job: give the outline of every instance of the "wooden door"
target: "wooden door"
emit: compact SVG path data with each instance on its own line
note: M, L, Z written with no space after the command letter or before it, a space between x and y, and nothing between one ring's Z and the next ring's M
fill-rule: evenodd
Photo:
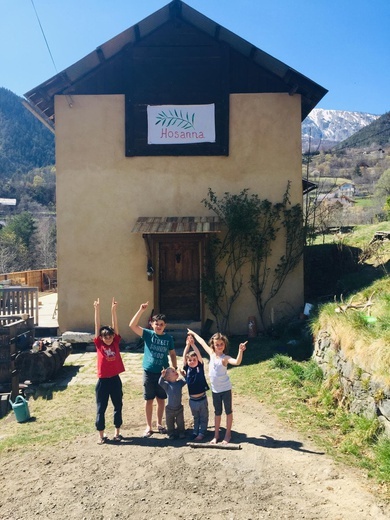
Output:
M173 237L159 242L159 296L160 312L166 314L168 322L174 320L187 320L196 321L200 320L200 240L197 238L177 238Z

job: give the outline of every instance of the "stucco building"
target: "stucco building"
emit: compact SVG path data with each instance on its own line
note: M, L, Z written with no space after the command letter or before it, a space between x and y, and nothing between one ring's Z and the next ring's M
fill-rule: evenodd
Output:
M141 302L150 301L150 308L166 313L169 321L181 320L202 322L211 317L200 289L207 236L221 230L215 217L202 203L210 187L216 194L237 193L246 188L271 202L280 202L289 180L291 204L302 202L301 151L301 122L325 94L325 89L178 0L174 0L147 18L110 40L67 69L25 94L30 106L41 119L56 131L58 285L59 302L58 313L60 330L92 331L93 327L93 301L99 296L102 303L102 322L109 320L111 297L117 298L120 328L123 338L132 339L127 324ZM303 264L294 270L272 305L274 312L283 312L286 301L290 310L303 306ZM246 333L247 317L256 313L256 305L249 290L245 287L232 313L231 328L232 333ZM281 256L276 245L275 258Z

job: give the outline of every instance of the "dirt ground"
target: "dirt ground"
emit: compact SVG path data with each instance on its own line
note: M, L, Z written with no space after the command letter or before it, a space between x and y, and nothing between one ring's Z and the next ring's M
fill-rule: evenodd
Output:
M60 518L69 520L152 519L219 520L295 519L320 520L390 520L390 509L377 498L368 481L358 471L335 463L309 440L287 427L259 402L234 395L234 422L232 443L241 449L194 448L187 445L188 440L169 441L158 432L148 439L141 438L145 427L142 398L125 404L123 431L124 439L120 444L110 443L101 446L96 444L96 434L76 437L64 445L45 448L35 453L2 454L0 469L0 519L5 520L55 519ZM191 417L186 402L186 421L190 435ZM111 408L108 408L107 423L111 424ZM211 439L213 430L210 423L209 436L203 446ZM134 378L134 384L141 384L141 378Z

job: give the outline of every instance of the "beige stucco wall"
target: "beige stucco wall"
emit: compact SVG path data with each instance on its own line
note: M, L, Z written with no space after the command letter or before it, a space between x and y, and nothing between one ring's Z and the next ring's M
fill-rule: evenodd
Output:
M141 235L132 234L131 230L139 216L183 216L208 214L201 202L210 186L221 197L224 192L237 193L246 188L273 202L280 202L286 189L287 179L291 181L291 203L302 202L301 155L300 97L283 94L238 94L230 96L230 153L228 157L125 157L124 95L55 97L56 131L57 205L59 321L60 330L93 331L93 301L99 296L101 303L102 324L110 321L110 303L113 296L117 299L120 333L127 340L135 338L128 328L128 321L143 301L153 301L153 283L147 281L145 245ZM299 308L303 303L303 275L301 266L294 273L273 305L276 317L281 308ZM235 309L232 324L232 333L247 333L247 316L257 313L255 304L249 291L244 291ZM204 318L213 318L207 312Z

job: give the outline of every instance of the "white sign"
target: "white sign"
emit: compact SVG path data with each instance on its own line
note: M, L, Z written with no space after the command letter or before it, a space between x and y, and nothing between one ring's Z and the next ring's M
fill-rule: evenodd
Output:
M208 105L173 105L147 106L148 144L187 144L208 142L215 143L215 104Z

